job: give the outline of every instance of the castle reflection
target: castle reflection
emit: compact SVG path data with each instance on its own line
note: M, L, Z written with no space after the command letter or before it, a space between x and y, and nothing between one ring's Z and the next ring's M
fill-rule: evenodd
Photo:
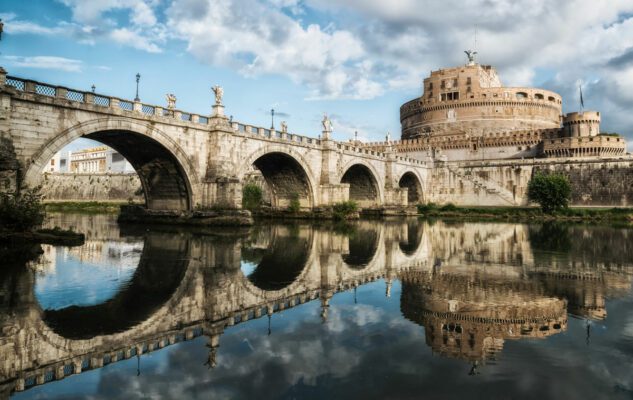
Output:
M415 220L381 222L363 221L344 226L322 225L261 225L248 230L200 230L153 227L118 226L107 216L55 215L50 225L70 226L87 233L86 245L78 248L45 247L39 260L14 264L0 274L0 393L19 391L203 335L208 338L208 366L214 366L222 335L227 327L274 314L315 300L321 307L320 317L326 324L333 295L383 278L387 297L391 294L392 281L401 281L400 307L403 317L423 327L426 343L436 354L471 362L473 375L479 365L499 356L507 339L546 338L566 330L568 314L589 319L607 318L606 299L627 295L633 278L631 230L582 226L426 222ZM63 308L46 309L34 288L38 276L59 274L59 252L78 261L119 268L132 258L137 265L127 281L106 299L96 304L73 303Z

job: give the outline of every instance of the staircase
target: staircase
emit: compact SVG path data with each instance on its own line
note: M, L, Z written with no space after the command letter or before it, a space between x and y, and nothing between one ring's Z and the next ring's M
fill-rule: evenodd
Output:
M512 192L511 192L492 180L486 179L476 175L464 173L458 169L447 164L446 166L449 171L458 177L465 180L471 181L475 187L485 190L488 194L497 196L510 205L515 206L519 205Z

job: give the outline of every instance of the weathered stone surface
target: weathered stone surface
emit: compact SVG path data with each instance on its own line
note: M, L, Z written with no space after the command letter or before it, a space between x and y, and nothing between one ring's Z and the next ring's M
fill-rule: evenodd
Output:
M142 191L141 182L136 174L115 174L111 173L97 174L62 173L45 173L43 177L41 193L45 201L127 201L132 200L136 202L145 201Z

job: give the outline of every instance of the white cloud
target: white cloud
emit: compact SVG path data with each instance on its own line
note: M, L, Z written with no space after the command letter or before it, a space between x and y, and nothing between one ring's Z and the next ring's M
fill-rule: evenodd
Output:
M180 38L187 41L189 51L201 60L218 65L231 66L247 76L257 76L263 74L278 74L287 76L295 82L304 84L312 90L311 98L367 98L382 93L382 86L370 75L371 63L361 63L365 54L362 41L346 30L324 31L319 25L311 24L304 28L300 23L279 10L255 0L240 1L222 0L212 3L207 0L175 0L167 12L169 25Z
M128 28L121 28L113 30L110 34L110 37L116 42L122 44L127 45L134 48L152 53L158 53L162 51L160 47L147 38L140 34L139 32L127 29Z
M79 60L64 58L63 57L47 56L21 57L19 56L5 56L4 58L10 62L14 66L27 68L48 69L59 70L69 72L82 72L83 62Z

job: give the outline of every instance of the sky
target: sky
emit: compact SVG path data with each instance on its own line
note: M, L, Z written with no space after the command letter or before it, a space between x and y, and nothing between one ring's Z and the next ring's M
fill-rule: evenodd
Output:
M564 113L579 110L578 86L582 84L585 108L602 111L602 131L623 133L629 140L629 151L633 150L633 0L444 0L440 1L386 0L0 0L0 16L5 24L0 49L0 63L10 74L88 91L94 83L98 93L132 99L135 95L135 74L141 73L140 98L144 103L166 105L165 94L175 93L178 109L208 115L213 101L211 85L223 85L226 113L239 122L267 127L271 125L270 109L276 109L276 124L285 119L291 132L317 137L323 113L328 113L334 124L334 139L349 140L358 130L360 140L382 140L389 131L396 138L400 136L399 105L421 95L422 80L431 70L465 64L464 50L476 48L479 62L497 67L504 86L535 86L561 93Z

